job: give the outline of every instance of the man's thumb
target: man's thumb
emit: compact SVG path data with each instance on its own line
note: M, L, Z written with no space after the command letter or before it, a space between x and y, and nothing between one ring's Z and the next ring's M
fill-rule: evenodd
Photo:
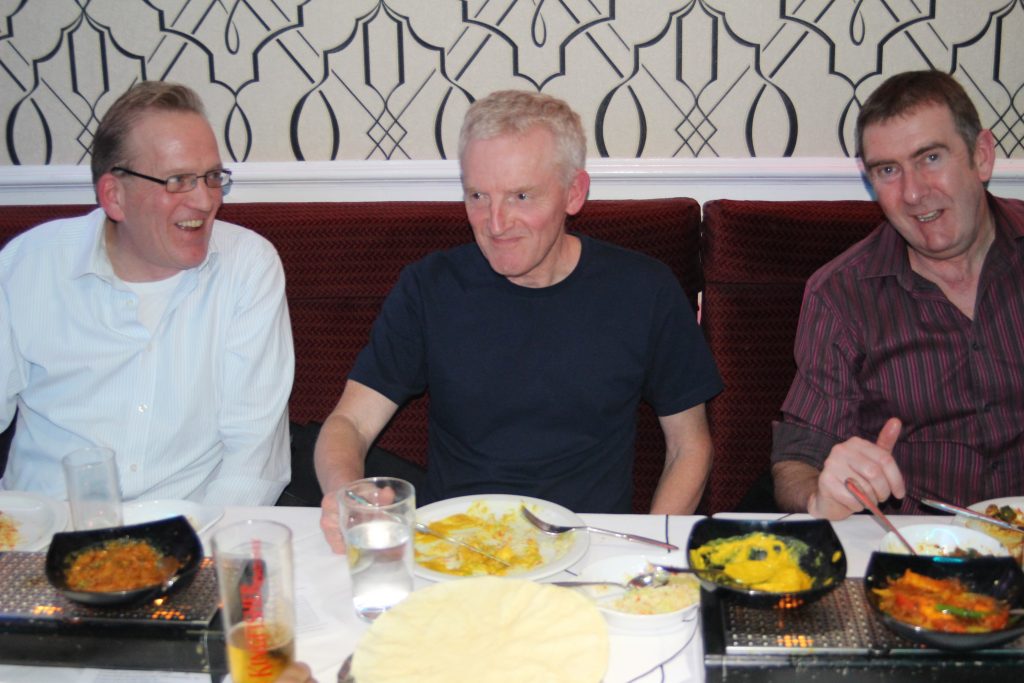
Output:
M900 435L902 424L898 418L893 417L886 422L880 431L876 441L876 445L885 450L891 452L893 449Z

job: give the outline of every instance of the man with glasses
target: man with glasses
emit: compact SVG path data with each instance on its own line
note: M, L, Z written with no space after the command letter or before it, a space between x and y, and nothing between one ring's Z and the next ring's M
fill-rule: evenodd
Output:
M272 245L257 233L214 219L232 182L197 94L182 85L145 81L129 89L110 107L94 134L91 169L99 207L88 215L41 225L15 238L0 253L0 366L3 398L0 427L18 418L2 488L36 491L59 498L66 495L60 457L84 445L100 445L115 449L123 499L180 498L219 504L273 504L290 479L287 401L292 386L294 358L281 261Z

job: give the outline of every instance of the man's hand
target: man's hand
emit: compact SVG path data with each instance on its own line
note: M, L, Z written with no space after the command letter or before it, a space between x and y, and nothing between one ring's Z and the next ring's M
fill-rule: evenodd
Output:
M276 680L276 683L316 683L316 679L313 677L309 666L301 662L294 662L284 669Z
M345 552L346 546L341 528L341 506L339 502L339 496L347 487L335 492L324 496L322 503L320 525L327 541L334 552L340 554ZM390 486L383 486L373 489L371 484L369 489L362 492L365 500L375 505L384 506L392 505L395 499L395 490Z
M338 554L344 553L346 548L340 525L340 513L337 497L338 491L328 493L322 498L320 527L332 551Z
M898 439L902 425L898 418L890 418L882 428L875 443L856 436L833 447L817 480L817 488L807 499L807 511L815 517L834 521L844 519L864 508L845 486L846 480L852 478L868 496L876 502L881 502L892 496L901 499L906 495L905 483L891 451Z

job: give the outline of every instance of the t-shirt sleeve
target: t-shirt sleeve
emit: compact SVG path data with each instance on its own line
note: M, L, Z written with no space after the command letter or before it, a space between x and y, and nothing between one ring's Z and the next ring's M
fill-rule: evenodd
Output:
M722 390L723 384L708 346L691 307L674 275L666 269L661 277L655 312L652 318L652 335L651 358L643 392L644 399L653 406L657 415L666 416L678 413L707 401Z
M358 355L348 378L377 391L398 405L425 391L427 382L422 298L416 264L403 269L398 282L386 298L379 314L372 327L368 343Z

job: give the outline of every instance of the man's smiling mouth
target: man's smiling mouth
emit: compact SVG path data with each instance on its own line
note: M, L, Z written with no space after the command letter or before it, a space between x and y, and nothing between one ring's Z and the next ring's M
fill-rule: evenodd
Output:
M925 223L930 222L938 218L941 214L943 210L937 210L924 214L915 216L915 218L918 222Z
M176 223L176 225L179 229L190 231L194 231L203 227L204 221L200 219L191 220L183 221Z

